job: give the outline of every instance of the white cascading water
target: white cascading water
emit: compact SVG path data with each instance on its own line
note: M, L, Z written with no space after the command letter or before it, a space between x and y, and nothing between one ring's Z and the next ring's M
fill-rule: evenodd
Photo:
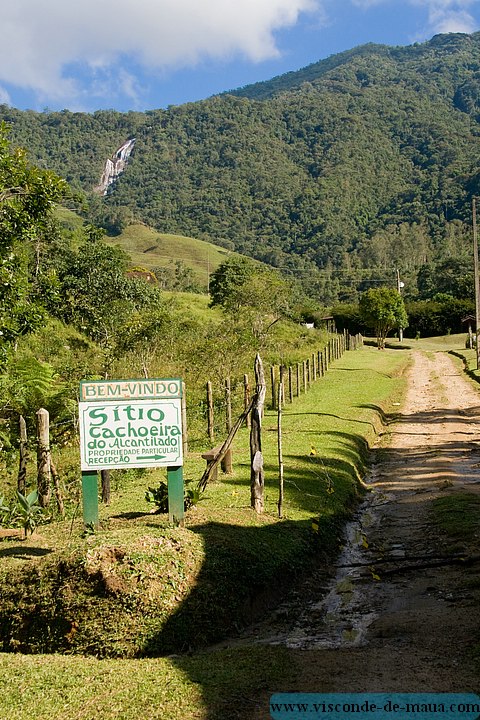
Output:
M132 138L124 143L116 152L113 159L107 159L105 165L103 173L99 184L96 189L96 190L106 196L109 187L110 187L124 170L135 144L135 138Z

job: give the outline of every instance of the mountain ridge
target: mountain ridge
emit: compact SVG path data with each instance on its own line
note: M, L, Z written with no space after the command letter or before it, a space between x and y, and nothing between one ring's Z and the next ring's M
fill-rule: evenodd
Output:
M365 281L392 275L396 268L413 281L422 265L451 256L466 256L470 251L470 210L472 197L480 192L480 33L439 35L425 43L402 47L367 44L320 61L298 71L200 101L144 113L99 111L90 115L69 112L37 114L0 106L0 118L11 123L13 142L27 147L34 162L59 172L77 189L88 194L89 217L115 233L137 219L161 232L196 237L251 256L290 272L311 275L315 293L338 298L340 285L350 284L359 290ZM127 167L103 200L90 193L99 180L104 159L133 136L137 141Z

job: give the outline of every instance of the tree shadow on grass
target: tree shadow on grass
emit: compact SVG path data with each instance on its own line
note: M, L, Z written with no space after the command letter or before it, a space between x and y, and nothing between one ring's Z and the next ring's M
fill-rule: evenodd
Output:
M213 522L190 527L189 531L201 535L205 550L205 559L193 589L158 632L149 638L141 652L141 656L154 657L165 656L193 682L200 685L208 720L256 717L265 696L279 690L276 681L281 682L291 668L287 660L289 651L259 645L237 646L235 640L243 629L271 611L314 567L326 563L327 549L321 538L329 538L332 557L343 522L330 517L325 519L318 536L313 533L310 520L271 523L266 519L265 525L248 527Z
M20 559L28 559L32 557L42 557L52 553L53 549L44 548L40 548L32 546L20 545L15 545L0 549L0 557L12 557Z
M480 483L480 470L471 451L470 442L460 439L452 442L429 444L407 448L384 448L376 482L378 493L393 493L400 508L390 522L397 522L404 514L415 543L425 542L417 552L430 552L439 547L435 528L428 519L432 500L440 492L442 497L464 491L465 473L472 473L472 483ZM261 708L267 718L268 695L273 692L306 689L286 687L292 680L292 673L277 667L283 663L293 667L296 655L283 648L269 648L251 645L212 652L210 657L201 654L191 658L179 657L173 661L194 682L201 685L208 720L220 720L226 717L251 719L258 718ZM198 528L206 542L207 555L206 566L210 563L212 585L220 575L214 561L208 561L208 547L213 554L225 552L227 547L235 548L235 555L246 545L249 549L242 561L245 565L231 585L231 592L235 593L238 588L252 587L245 572L251 563L258 562L258 551L264 558L268 547L272 545L272 532L282 533L280 529L265 528L234 528L232 537L226 542L223 533L231 534L232 528L214 524ZM347 472L350 467L352 447L357 447L361 440L344 434L339 434L345 445L346 459L324 459L325 467L332 473L336 470ZM226 598L212 596L212 613L228 611ZM169 630L177 624L185 633L185 628L179 616L166 623ZM287 534L298 532L300 526L295 523L284 523ZM425 508L410 521L412 502ZM289 576L288 571L282 589L297 582L298 576ZM277 547L285 539L278 535L273 545ZM343 527L345 516L337 527L339 537ZM269 672L276 662L278 675ZM317 557L323 548L321 540L318 544ZM253 671L249 674L245 672L245 662ZM302 457L291 455L292 461L299 461ZM462 472L458 472L457 461L462 463ZM236 667L243 667L238 673L238 685L236 677ZM461 642L468 644L468 638L461 638ZM343 681L348 682L348 668ZM302 476L296 479L302 487ZM295 568L294 556L290 565ZM327 532L332 537L332 526ZM390 538L396 534L390 530Z
M145 517L153 513L149 511L128 511L113 515L112 514L111 518L116 519L133 520Z

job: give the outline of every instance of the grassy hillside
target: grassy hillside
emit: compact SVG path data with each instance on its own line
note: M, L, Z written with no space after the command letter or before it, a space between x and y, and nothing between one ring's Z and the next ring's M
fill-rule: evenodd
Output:
M171 269L174 262L179 261L192 271L196 285L205 292L208 286L209 276L228 257L236 253L208 242L185 236L161 233L142 223L134 223L125 228L120 235L113 237L106 236L105 240L108 244L120 246L130 257L132 267L141 267L154 271L160 268ZM55 211L55 215L61 225L73 238L78 233L80 238L80 232L86 221L76 213L66 207L58 206Z
M110 244L118 245L130 255L133 266L140 266L152 270L156 268L169 267L173 261L179 260L192 270L199 285L206 291L208 280L208 275L212 272L232 253L228 250L204 241L190 237L161 233L141 223L136 223L129 226L118 236L108 239Z

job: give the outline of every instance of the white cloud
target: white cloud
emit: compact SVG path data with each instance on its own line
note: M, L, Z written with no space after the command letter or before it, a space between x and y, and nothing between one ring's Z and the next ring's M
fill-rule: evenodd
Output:
M479 0L412 0L413 4L426 7L428 14L428 30L432 33L445 33L454 32L471 33L477 29L477 24L473 16L468 10Z
M478 4L479 0L406 0L407 4L425 8L427 15L427 25L423 30L424 37L438 33L461 32L466 33L470 33L478 29L478 25L473 16L468 10L474 5ZM392 0L351 0L352 4L365 10L389 2L392 4ZM402 5L401 1L395 4Z
M64 0L16 0L2 7L2 42L0 46L0 80L27 89L33 89L39 97L51 100L73 98L80 92L72 70L87 69L90 77L97 75L105 83L113 70L118 69L117 83L133 93L134 84L121 65L122 58L128 57L144 67L159 70L191 66L206 58L228 58L241 55L255 62L278 56L274 34L276 30L294 25L302 12L319 11L319 0L83 0L76 2Z

